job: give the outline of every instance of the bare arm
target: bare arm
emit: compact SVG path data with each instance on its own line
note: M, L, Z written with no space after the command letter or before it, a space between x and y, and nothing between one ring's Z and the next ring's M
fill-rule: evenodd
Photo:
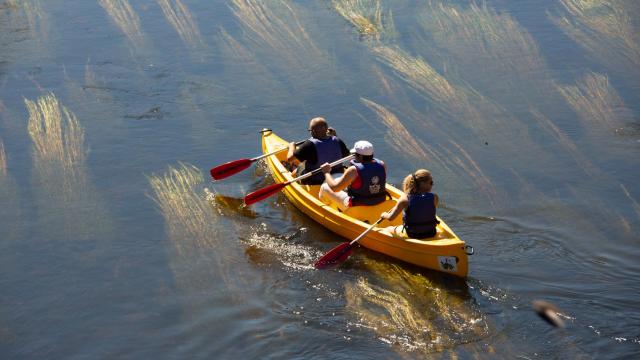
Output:
M357 171L355 167L351 166L346 170L342 176L337 179L333 179L330 173L331 169L330 164L324 163L321 168L325 175L325 181L332 191L340 191L348 187L355 179L357 175Z
M382 214L381 213L381 217L388 220L392 220L394 219L408 206L409 202L407 196L404 194L402 194L399 199L395 206L389 211Z
M294 152L296 148L296 147L295 143L292 142L288 144L287 161L287 162L291 162L294 158L295 160Z

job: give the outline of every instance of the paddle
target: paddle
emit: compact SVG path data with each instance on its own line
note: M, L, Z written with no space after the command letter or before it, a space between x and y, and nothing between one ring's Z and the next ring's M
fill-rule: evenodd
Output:
M378 224L384 220L381 218L374 223L370 226L354 240L350 242L345 242L335 247L315 262L314 267L317 269L325 269L337 266L344 262L350 255L353 248L359 240L365 236L369 232Z
M288 147L285 147L260 156L249 159L248 158L240 159L228 162L224 164L214 167L210 169L210 174L214 180L220 180L226 178L246 169L254 162L261 159L275 154L288 149ZM300 145L307 140L303 140L295 143L296 146Z
M277 183L263 188L255 191L245 196L244 201L245 205L250 205L269 197L274 194L278 192L289 184L305 179L323 170L319 168L310 172L283 183ZM351 155L335 161L330 164L331 168L343 162L351 160L354 156L352 153Z

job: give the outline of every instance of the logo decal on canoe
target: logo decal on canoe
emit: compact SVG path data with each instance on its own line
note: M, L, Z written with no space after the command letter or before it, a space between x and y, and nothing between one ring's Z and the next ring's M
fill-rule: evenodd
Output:
M371 194L375 194L379 193L381 189L381 185L379 183L380 180L378 176L373 176L371 179L371 185L369 186L369 190Z
M456 257L452 256L438 256L438 260L439 266L442 270L446 271L450 271L454 272L457 271L457 266Z

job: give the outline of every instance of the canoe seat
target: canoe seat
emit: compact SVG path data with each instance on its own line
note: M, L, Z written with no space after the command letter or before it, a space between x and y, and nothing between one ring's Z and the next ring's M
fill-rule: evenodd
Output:
M357 219L371 224L378 220L381 213L385 212L389 210L397 203L393 200L387 200L379 204L370 206L356 206L348 208L344 213L347 215ZM385 221L380 224L380 226L397 225L401 224L403 219L399 216L391 222Z

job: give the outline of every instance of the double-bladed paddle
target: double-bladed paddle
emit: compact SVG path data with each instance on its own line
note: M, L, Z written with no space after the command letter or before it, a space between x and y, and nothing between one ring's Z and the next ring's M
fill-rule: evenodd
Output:
M325 269L338 266L346 260L350 255L354 246L361 239L383 220L383 218L379 218L377 221L370 226L354 240L350 242L345 242L335 247L328 252L315 262L314 267L317 269Z
M244 201L245 205L250 205L269 197L274 194L278 192L285 187L292 183L302 180L322 171L321 167L310 172L283 183L277 183L263 188L255 191L245 196ZM330 164L331 168L343 162L351 160L354 156L352 153L351 155L335 161Z
M214 180L220 180L231 176L239 172L244 170L250 166L254 162L261 159L275 154L288 149L288 147L285 147L266 154L249 159L249 158L240 159L228 162L210 169L210 174ZM295 143L296 146L301 145L306 140L302 140Z

